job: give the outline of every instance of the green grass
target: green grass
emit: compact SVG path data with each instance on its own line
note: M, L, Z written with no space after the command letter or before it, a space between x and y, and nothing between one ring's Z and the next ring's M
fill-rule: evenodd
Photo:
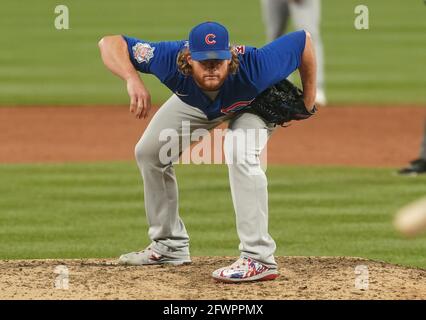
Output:
M148 243L143 200L142 184L135 164L126 162L116 163L82 164L0 165L0 259L117 257L121 253L141 248ZM352 256L358 256L426 268L426 237L405 240L395 232L391 223L394 214L398 208L426 193L426 177L407 178L395 176L391 169L323 167L269 166L270 231L277 243L277 255ZM238 255L238 241L226 167L217 165L180 165L176 167L180 190L180 210L191 238L191 250L193 255Z
M185 39L192 25L205 20L218 20L229 27L232 42L260 46L265 43L264 28L261 17L259 1L229 0L206 1L192 0L163 0L117 1L113 0L95 1L71 0L59 2L68 6L70 11L70 30L57 31L54 27L54 9L58 1L2 0L0 18L3 47L0 53L0 105L69 104L126 104L128 100L123 83L107 71L102 64L98 53L97 42L103 35L123 33L154 41L162 40ZM322 36L324 41L326 56L326 75L329 100L334 103L426 103L426 65L423 60L426 55L426 6L421 0L413 1L389 0L385 1L369 0L361 1L370 8L370 29L360 31L354 29L355 7L361 2L353 0L327 0L323 2ZM152 94L154 103L162 103L168 96L170 92L151 76L146 76L146 82Z

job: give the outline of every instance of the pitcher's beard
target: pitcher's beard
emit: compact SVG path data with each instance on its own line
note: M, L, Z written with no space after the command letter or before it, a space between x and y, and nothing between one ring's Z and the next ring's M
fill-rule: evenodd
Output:
M207 80L203 78L201 79L196 79L194 76L194 79L196 83L202 90L207 91L215 91L219 90L222 85L225 79L221 80L218 78L213 79L215 80L207 79Z
M204 82L203 86L201 88L205 91L215 91L219 90L222 84L216 81L212 82L210 81L206 81L208 82Z

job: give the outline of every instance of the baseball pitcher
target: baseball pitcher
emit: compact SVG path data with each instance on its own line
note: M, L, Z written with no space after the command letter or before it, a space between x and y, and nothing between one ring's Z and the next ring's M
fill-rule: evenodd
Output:
M212 129L225 121L229 123L230 132L235 130L263 132L268 137L285 121L305 119L313 113L316 90L316 63L312 41L309 33L302 30L281 37L259 49L246 46L230 46L227 28L218 23L206 22L196 26L190 31L188 40L159 42L152 42L121 35L105 36L99 43L102 59L107 68L125 81L130 99L130 112L140 119L147 117L151 105L149 92L137 72L152 74L171 90L172 95L155 114L135 148L136 160L144 182L145 209L149 228L148 234L152 242L145 250L121 255L118 263L132 265L184 264L191 262L189 248L189 236L179 214L178 189L172 162L162 163L159 154L166 141L160 139L161 132L166 129L172 129L179 133L181 138L199 128ZM276 245L268 231L268 197L266 176L260 165L259 156L268 139L256 139L245 148L226 140L231 136L225 135L224 151L229 171L229 177L239 239L240 258L233 264L214 271L212 275L216 280L228 282L271 280L278 276L277 265L274 256ZM300 70L303 93L299 98L285 78L296 69ZM181 145L176 141L178 151L173 155L176 160L184 150ZM296 95L286 105L282 103L292 92ZM183 130L183 120L190 123L189 133ZM299 109L295 111L287 106L293 102ZM271 99L278 96L284 98Z

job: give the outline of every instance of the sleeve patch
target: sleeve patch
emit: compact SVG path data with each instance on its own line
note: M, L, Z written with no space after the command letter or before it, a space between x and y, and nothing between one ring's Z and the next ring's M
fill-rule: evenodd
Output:
M151 45L147 43L143 43L139 42L132 47L133 55L135 59L139 64L144 62L147 63L154 57L154 53L155 47L151 47Z
M244 54L245 52L245 46L243 45L237 45L236 47L235 45L235 50L237 53L238 54Z

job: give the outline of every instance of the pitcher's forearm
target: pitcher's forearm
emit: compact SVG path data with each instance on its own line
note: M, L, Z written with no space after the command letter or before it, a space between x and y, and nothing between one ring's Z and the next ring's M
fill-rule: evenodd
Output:
M131 63L129 57L127 49L127 45L124 39L119 35L115 35L113 36L106 36L101 39L98 44L103 62L108 69L116 75L125 80L129 80L133 78L140 78L136 70Z
M304 95L304 100L306 107L310 110L313 106L315 102L316 92L316 77L317 69L315 53L310 34L306 31L306 39L305 48L302 57L301 63L299 69Z
M103 62L108 69L116 75L126 81L127 90L130 98L130 112L135 113L136 118L146 118L148 114L151 104L151 100L149 92L145 87L135 68L133 66L129 58L126 41L119 34L114 36L106 36L99 41L99 46Z

